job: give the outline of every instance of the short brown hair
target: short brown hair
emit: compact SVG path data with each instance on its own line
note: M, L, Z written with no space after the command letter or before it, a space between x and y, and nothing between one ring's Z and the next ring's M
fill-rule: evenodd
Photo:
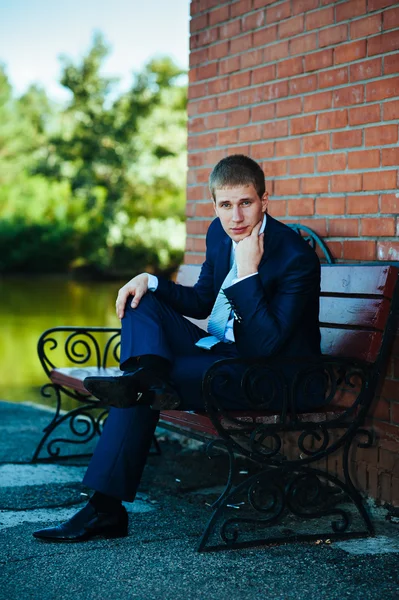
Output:
M259 164L247 156L240 154L235 154L222 159L216 164L211 173L209 179L209 189L215 202L215 191L218 189L235 187L252 184L260 198L265 194L265 178L264 173Z

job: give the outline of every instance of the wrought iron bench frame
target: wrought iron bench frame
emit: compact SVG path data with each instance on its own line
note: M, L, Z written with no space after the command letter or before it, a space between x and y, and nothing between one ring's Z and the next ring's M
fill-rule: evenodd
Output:
M396 282L377 357L373 361L325 355L313 364L302 364L298 377L289 383L285 382L278 365L265 359L249 360L228 359L215 363L207 372L202 383L206 414L169 411L161 413L160 425L208 442L207 453L211 457L216 449L224 449L229 461L227 482L222 493L212 506L214 511L198 546L198 551L236 548L301 540L308 541L327 537L331 539L370 535L375 531L362 497L352 480L349 467L349 454L356 437L362 436L359 446L366 448L372 445L372 434L363 425L382 375L396 321L395 314L398 304L399 293ZM44 332L38 341L38 354L43 367L51 381L41 389L44 396L55 394L57 405L55 414L36 450L33 461L59 459L61 443L85 443L101 433L107 410L85 392L82 381L86 373L85 366L95 360L96 368L105 373L111 359L117 362L121 331L116 328L82 327L55 327ZM321 368L328 383L329 402L339 391L351 391L353 400L349 405L337 406L332 405L302 414L296 412L293 401L299 387L306 389L303 372L310 377ZM233 413L223 410L214 392L213 385L223 365L238 362L247 366L241 381L241 387L252 412ZM306 520L330 517L331 532L302 534L290 533L281 536L259 537L258 532L278 524L287 512ZM267 411L268 406L255 396L259 380L268 369L273 369L284 390L281 412ZM48 356L48 351L58 347L56 335L66 335L64 350L69 361L78 366L77 370L57 369ZM234 486L237 469L236 455L243 455L261 466L261 471ZM341 450L343 479L319 467L319 463L337 452ZM48 459L38 457L45 443L60 424L67 422L75 439L53 439L47 443ZM283 434L296 434L296 458L282 453ZM351 509L346 508L349 501L357 510L363 523L362 530L351 530ZM246 498L246 515L224 517L231 507L237 508L237 498ZM65 414L61 410L63 394L80 402L79 406ZM255 538L245 539L248 527L255 523ZM96 336L108 335L107 341L102 346ZM215 533L219 537L216 543L208 542ZM343 506L338 507L337 492Z

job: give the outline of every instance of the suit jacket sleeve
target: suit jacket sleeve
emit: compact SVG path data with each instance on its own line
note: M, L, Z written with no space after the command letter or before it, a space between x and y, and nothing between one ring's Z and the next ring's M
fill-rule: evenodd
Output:
M216 294L214 290L214 264L217 245L217 240L215 240L215 228L211 225L207 232L206 245L206 259L202 266L198 282L192 287L180 285L160 277L158 279L158 288L154 293L161 299L166 302L179 313L192 318L203 319L209 316L216 298Z
M267 298L262 284L261 273L226 288L225 293L236 314L241 318L235 324L234 330L237 347L240 355L245 356L272 356L276 354L300 324L305 310L318 297L320 289L320 263L312 249L311 253L294 255L287 265L282 268L282 272L277 281L277 288L271 298Z

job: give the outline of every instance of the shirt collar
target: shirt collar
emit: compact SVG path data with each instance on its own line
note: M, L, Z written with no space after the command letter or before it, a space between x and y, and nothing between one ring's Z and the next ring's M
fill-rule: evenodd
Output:
M264 213L263 221L259 232L259 235L263 233L265 229L266 225L267 217L266 213ZM237 241L236 243L233 239L232 242L232 248L234 252L236 247L237 245Z

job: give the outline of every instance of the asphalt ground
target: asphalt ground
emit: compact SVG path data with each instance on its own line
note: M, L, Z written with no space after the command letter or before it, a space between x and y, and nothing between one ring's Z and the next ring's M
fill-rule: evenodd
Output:
M30 406L0 402L0 599L75 600L105 599L110 600L150 599L197 600L268 599L307 600L315 598L331 600L346 598L387 600L399 598L399 526L384 508L371 507L377 532L376 537L338 542L291 543L277 546L199 553L194 550L210 514L209 504L216 497L223 479L220 461L211 462L197 444L160 432L162 455L149 457L137 501L126 505L130 515L129 536L123 539L107 540L96 538L80 544L57 544L41 542L30 535L34 530L68 518L86 501L87 490L80 484L88 458L70 460L61 464L30 464L30 458L52 413Z

